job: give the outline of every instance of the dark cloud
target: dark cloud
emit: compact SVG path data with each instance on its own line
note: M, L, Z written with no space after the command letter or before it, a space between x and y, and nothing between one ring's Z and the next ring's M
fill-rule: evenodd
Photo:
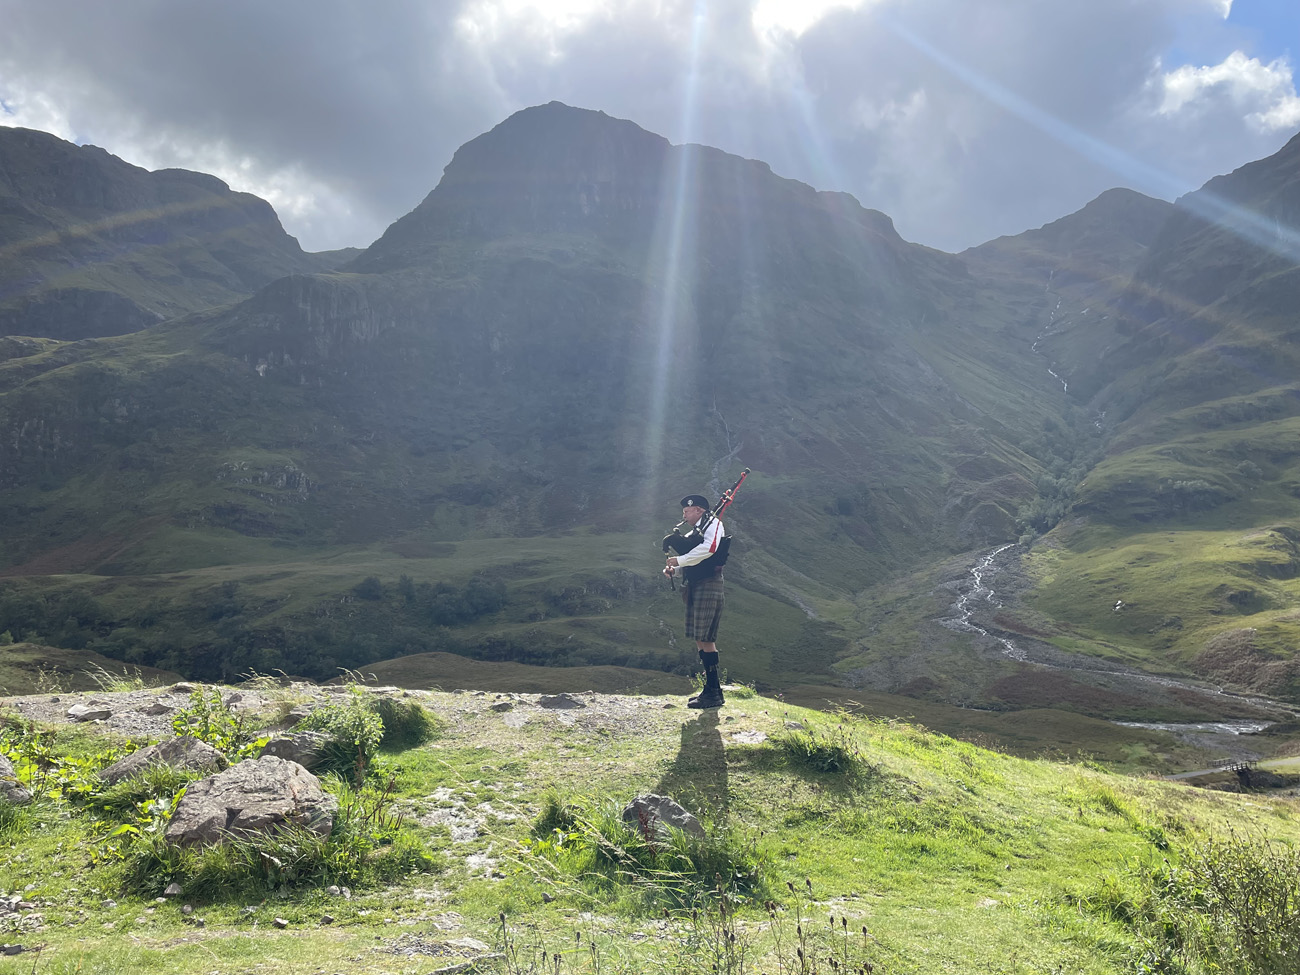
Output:
M1257 62L1183 80L1192 97L1173 108L1162 78L1180 66L1167 60L1190 37L1204 65L1218 65L1246 41L1223 18L1218 0L1091 0L1087 4L1013 0L874 0L832 11L801 35L755 31L752 0L528 3L524 0L389 0L381 5L331 0L227 0L209 5L148 0L0 0L0 92L12 124L32 124L100 145L142 166L178 165L208 171L273 200L287 227L311 249L367 243L432 189L456 148L520 108L556 99L624 117L675 141L696 140L769 162L778 173L849 193L894 217L905 237L952 250L1055 219L1116 184L1168 197L1278 148L1300 123L1287 126L1295 93L1287 65L1271 76Z

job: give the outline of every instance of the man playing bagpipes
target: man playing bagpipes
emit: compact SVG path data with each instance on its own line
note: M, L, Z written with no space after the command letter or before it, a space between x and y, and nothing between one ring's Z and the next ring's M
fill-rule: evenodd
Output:
M696 709L718 708L725 702L718 675L719 657L716 642L724 601L723 566L727 559L730 542L719 516L731 501L749 471L745 469L736 484L723 495L716 508L711 509L708 500L700 495L689 495L681 499L683 521L662 541L665 554L671 549L676 553L667 557L664 575L671 580L682 577L686 638L695 640L699 657L705 671L705 683L701 692L688 700L688 707Z

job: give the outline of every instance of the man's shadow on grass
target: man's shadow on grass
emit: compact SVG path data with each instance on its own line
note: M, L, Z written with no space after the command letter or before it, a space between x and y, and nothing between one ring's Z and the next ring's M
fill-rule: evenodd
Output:
M716 708L702 711L697 719L683 722L679 750L672 764L661 778L655 790L657 794L669 796L689 810L720 825L726 825L729 814L729 788L726 754L720 730L719 712Z

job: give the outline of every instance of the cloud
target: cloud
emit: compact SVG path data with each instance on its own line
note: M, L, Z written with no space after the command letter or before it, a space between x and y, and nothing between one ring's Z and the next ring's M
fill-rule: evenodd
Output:
M161 0L0 0L0 124L28 125L101 146L140 166L197 168L268 199L308 249L367 244L432 189L455 149L521 108L555 99L627 118L676 142L697 141L768 162L778 174L848 193L889 214L908 238L952 250L1053 220L1116 184L1170 196L1276 149L1300 119L1288 63L1260 60L1225 16L1225 0L1092 0L1085 4L1014 0L513 0L395 0L365 6L346 0L228 0L215 4L166 3ZM1210 67L1183 65L1168 52L1193 33Z
M42 130L69 141L75 137L66 114L56 100L42 91L31 91L21 85L13 85L4 90L0 90L0 124Z
M1216 103L1228 103L1236 114L1261 131L1290 130L1300 124L1300 99L1296 94L1291 67L1284 58L1266 64L1235 50L1221 64L1198 67L1185 65L1164 74L1158 80L1163 96L1157 112L1164 116L1184 116L1204 113Z

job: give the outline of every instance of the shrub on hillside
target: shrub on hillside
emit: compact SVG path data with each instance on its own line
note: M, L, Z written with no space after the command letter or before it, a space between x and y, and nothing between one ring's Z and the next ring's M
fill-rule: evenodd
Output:
M330 704L312 711L296 728L300 731L315 731L325 733L329 739L325 746L322 768L326 771L349 775L356 784L361 784L384 733L383 723L371 700L367 700L358 689L352 688L348 701Z
M388 697L370 697L358 687L353 687L346 701L330 704L314 710L297 726L297 730L322 732L329 737L324 750L323 771L348 775L358 785L364 780L373 758L380 747L392 751L416 747L436 737L442 727L437 718L417 701Z
M224 753L233 761L249 751L248 747L254 738L242 715L236 713L222 698L221 690L215 687L205 690L200 687L191 692L187 705L176 712L172 719L172 728L176 735L192 737Z
M1144 940L1136 971L1162 975L1197 975L1214 972L1232 972L1238 975L1265 975L1300 971L1300 852L1267 841L1232 836L1210 839L1186 852L1178 864L1166 863L1146 879L1145 902L1137 905L1133 920Z

